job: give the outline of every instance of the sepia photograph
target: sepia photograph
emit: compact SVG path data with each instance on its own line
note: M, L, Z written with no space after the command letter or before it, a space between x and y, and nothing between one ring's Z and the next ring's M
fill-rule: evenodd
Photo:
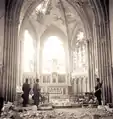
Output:
M113 119L113 44L113 0L0 0L0 119Z

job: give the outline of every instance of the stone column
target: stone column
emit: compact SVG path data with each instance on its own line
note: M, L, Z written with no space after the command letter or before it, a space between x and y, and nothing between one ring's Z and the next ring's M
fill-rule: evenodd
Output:
M85 78L86 88L86 92L88 92L88 80L89 79Z
M18 84L16 85L21 86L22 86L23 82L23 47L24 43L23 45L24 40L24 36L23 35L24 31L22 29L21 34L18 35L20 35L18 41L18 51L19 49L18 54L18 78L17 76Z
M78 90L79 84L79 78L77 76L76 81L76 94L80 93L79 92L79 88Z
M108 35L109 37L108 31L110 31L106 28L108 28L107 23L106 25L103 21L102 23L96 26L97 34L97 45L98 61L99 77L102 81L103 79L103 98L104 104L107 102L111 102L110 99L111 91L112 93L111 89L113 86L112 76L111 73L112 75L111 68L111 52L110 41Z
M104 55L102 52L102 47L101 43L102 45L101 39L100 26L100 24L96 24L95 27L96 31L96 35L97 39L96 37L97 45L97 50L98 64L98 71L99 77L102 81L103 77L102 78L103 75L103 71L102 73L103 67L103 62L102 53ZM105 100L103 97L104 103L105 101ZM106 96L102 96L104 97Z
M18 23L19 23L18 21L19 15L15 13L19 10L19 7L12 8L13 5L15 5L15 2L13 3L8 6L7 5L5 20L5 34L4 45L3 62L4 69L2 75L2 83L3 85L2 90L3 88L2 93L4 97L7 101L14 101L14 100L16 97L16 87L17 71L17 49L18 41L17 43L18 33ZM22 0L19 0L20 4L21 4Z
M16 20L15 23L13 21L11 17L9 17L8 19L7 17L7 21L6 24L7 22L6 26L7 24L5 31L6 32L4 44L4 63L3 61L4 66L3 77L2 75L3 81L3 95L6 99L7 100L11 101L14 100L16 92L16 80L17 76L16 78L17 74L16 76L17 70L17 40L15 40L15 36L16 38L18 34L17 35L18 27L18 23Z
M87 44L86 48L87 46L87 51L88 55L87 53L88 57L87 55L88 61L88 78L89 88L90 93L92 88L90 87L92 87L91 82L91 68L90 64L91 66L90 56L90 52L89 41L87 40L86 46Z
M36 67L36 72L39 77L38 77L40 80L40 57L41 59L40 55L41 51L40 53L40 47L41 49L40 44L40 40L39 35L38 33L37 38L38 38L36 42L37 42L37 46L36 51L37 55L36 56L36 63L37 61L36 65L37 69ZM36 77L37 77L37 76L36 75Z
M81 77L81 92L82 94L84 90L83 89L83 77Z
M2 86L3 86L2 82L3 84L2 79L2 74L3 70L2 72L3 68L3 55L4 41L4 36L5 30L4 32L4 27L5 23L4 25L5 19L5 1L1 1L0 6L0 29L1 27L0 32L0 96L2 94L1 90L2 92Z
M104 25L104 29L106 33L106 47L107 45L106 49L107 61L108 66L107 64L108 68L108 77L107 75L108 79L107 77L108 87L108 93L107 91L109 98L109 100L108 101L113 103L113 81L112 77L113 79L112 70L112 61L111 48L111 43L109 31L109 23L107 20Z
M43 53L42 55L43 51L42 41L40 44L40 48L39 51L40 49L39 56L39 73L42 77L42 72L43 66L42 68L43 62Z
M94 56L94 51L93 44L93 40L90 40L88 44L90 46L88 48L89 52L88 50L89 56L89 74L90 78L89 79L90 87L90 91L93 91L94 89L94 59L95 61Z

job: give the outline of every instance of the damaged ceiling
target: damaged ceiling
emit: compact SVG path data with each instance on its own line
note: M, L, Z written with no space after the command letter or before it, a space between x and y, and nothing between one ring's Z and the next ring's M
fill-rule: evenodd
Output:
M43 34L44 31L48 29L49 26L54 26L59 28L63 31L66 36L71 35L72 32L76 26L78 26L83 29L83 24L80 18L80 17L76 11L75 13L75 11L71 5L69 5L69 3L65 0L46 0L42 2L41 2L32 13L29 18L35 28L36 27L38 29L38 33Z

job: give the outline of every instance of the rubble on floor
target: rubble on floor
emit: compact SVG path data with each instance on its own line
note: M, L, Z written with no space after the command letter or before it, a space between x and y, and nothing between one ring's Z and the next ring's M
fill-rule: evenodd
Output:
M109 108L111 107L111 104L104 106L95 106L96 104L96 100L91 93L89 94L87 93L84 97L83 95L77 96L76 95L76 100L72 100L74 99L72 98L64 100L58 99L60 100L53 100L52 105L43 105L43 104L39 106L40 107L38 108L42 110L37 110L37 108L34 104L34 106L29 105L31 106L25 107L26 108L21 107L22 101L23 101L21 96L22 94L23 93L18 93L17 98L18 99L17 101L13 103L9 102L3 106L3 112L1 116L1 119L113 119L113 108ZM61 106L61 108L61 109L53 109L52 106ZM62 108L67 106L75 107L79 107L77 108ZM31 97L29 97L30 101L30 102L28 103L33 104L33 101ZM46 110L46 111L44 110L45 108ZM81 107L83 108L80 108ZM95 108L96 107L98 108ZM50 109L52 110L49 110Z
M101 119L107 117L112 117L108 119L112 119L113 117L112 112L108 110L111 109L113 109L106 106L101 106L97 108L82 108L66 109L56 109L49 111L40 111L38 110L37 112L37 107L35 106L29 106L24 108L22 107L18 107L16 106L12 103L8 102L8 103L4 105L3 112L1 116L1 119L12 119L10 118L15 119ZM96 117L98 116L99 118Z
M67 98L59 98L51 99L51 102L54 107L93 107L91 108L95 107L93 108L97 107L97 104L98 102L93 93L84 93L86 94L81 94L73 95Z

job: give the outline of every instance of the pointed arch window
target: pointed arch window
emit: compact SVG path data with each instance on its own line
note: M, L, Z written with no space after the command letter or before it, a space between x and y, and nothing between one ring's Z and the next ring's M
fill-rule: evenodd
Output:
M73 59L72 57L73 61L73 72L80 73L86 73L87 71L88 64L87 57L87 46L84 35L84 32L80 31L79 31L76 36L75 39L75 43L73 45L73 49L72 53Z
M35 62L35 54L34 43L33 39L30 34L28 30L25 30L24 35L24 40L23 55L23 68L24 72L34 72L35 68L34 70Z
M60 39L56 36L50 36L45 42L43 47L42 60L43 60L42 63L42 73L44 74L53 73L51 72L56 72L60 74L64 74L66 73L65 69L66 71L65 66L65 53L63 44Z

